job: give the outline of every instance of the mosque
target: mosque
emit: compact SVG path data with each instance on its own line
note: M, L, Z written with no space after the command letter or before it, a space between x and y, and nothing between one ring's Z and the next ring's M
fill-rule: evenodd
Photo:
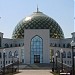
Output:
M28 64L41 63L50 63L52 60L52 56L54 56L55 61L56 59L56 52L58 57L57 59L60 63L61 61L61 52L63 52L63 63L70 65L72 65L72 53L71 44L70 44L73 38L75 41L75 32L72 33L72 38L65 38L64 35L63 31L59 24L53 19L50 17L46 15L42 12L41 13L37 7L37 11L32 13L31 15L24 18L18 23L14 30L12 34L12 39L4 38L3 39L3 34L4 33L0 32L0 69L3 65L3 54L5 51L5 64L9 64L12 63L12 55L14 58L14 62L18 60L16 59L19 58L19 61L24 64ZM74 54L75 56L75 51Z

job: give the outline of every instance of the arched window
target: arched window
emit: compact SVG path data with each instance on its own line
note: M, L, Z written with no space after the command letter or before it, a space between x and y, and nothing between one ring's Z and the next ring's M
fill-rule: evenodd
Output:
M65 44L63 44L63 48L65 48Z
M12 44L10 44L10 47L12 47Z
M2 58L2 53L0 51L0 58Z
M54 46L57 47L57 46L56 42Z
M0 48L1 46L1 41L2 41L0 36Z
M10 47L9 46L6 42L5 47L6 48Z
M17 57L18 56L18 52L17 49L14 53L14 57Z
M71 48L71 44L69 42L67 45L67 48Z
M63 58L66 58L66 52L64 50L63 54Z
M24 46L24 43L21 45Z
M21 46L19 43L19 48Z
M58 57L59 59L60 57L60 51L57 51Z
M17 47L17 44L15 44L15 47Z
M36 35L36 36L31 39L31 63L37 63L35 62L39 63L42 63L43 61L43 39L40 37Z
M5 52L5 56L7 59L7 52Z
M75 57L75 53L74 51L74 55Z
M60 48L60 43L59 46Z
M67 54L67 58L71 58L71 53L70 50Z
M52 42L51 44L50 42L50 46L53 46Z
M13 57L12 56L12 52L10 50L9 54L9 58Z

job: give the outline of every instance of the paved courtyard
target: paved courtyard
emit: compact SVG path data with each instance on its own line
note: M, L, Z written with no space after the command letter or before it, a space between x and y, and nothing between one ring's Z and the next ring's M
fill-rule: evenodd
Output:
M54 75L50 73L52 71L48 70L20 70L21 73L15 74L16 75Z

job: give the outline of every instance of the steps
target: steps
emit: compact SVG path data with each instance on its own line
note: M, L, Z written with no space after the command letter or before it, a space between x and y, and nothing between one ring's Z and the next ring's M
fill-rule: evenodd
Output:
M41 63L43 64L22 64L20 65L20 69L51 69L52 67L52 63L48 64Z

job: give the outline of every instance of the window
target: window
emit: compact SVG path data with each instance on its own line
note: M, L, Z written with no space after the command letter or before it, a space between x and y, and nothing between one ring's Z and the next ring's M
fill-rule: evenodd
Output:
M67 64L69 64L69 61L67 61Z
M24 49L21 49L21 56L22 60L21 60L23 64L24 62Z
M19 43L19 48L21 46Z
M10 62L13 63L13 61Z
M67 45L67 48L71 48L71 46L69 42Z
M75 36L74 38L74 43L75 41Z
M2 65L2 60L1 63Z
M24 46L24 43L21 45Z
M73 64L71 62L70 60L70 64Z
M31 63L34 63L34 56L39 55L39 58L41 64L43 61L43 51L42 53L43 49L43 41L41 37L37 36L36 36L32 38L31 41ZM36 60L37 60L37 59L36 58Z
M51 44L50 42L50 46L53 46L52 42Z
M9 58L13 57L12 56L12 52L10 50L9 54Z
M60 43L59 46L60 48Z
M10 65L10 60L9 63Z
M59 59L60 57L60 51L57 51L58 57Z
M17 47L17 44L15 44L15 47Z
M71 58L71 53L70 50L67 54L67 58Z
M66 61L63 62L66 64Z
M12 44L10 44L10 47L12 47Z
M66 58L66 52L64 50L63 54L63 58Z
M63 48L65 48L65 44L63 44Z
M7 65L7 60L6 63Z
M2 58L2 53L0 51L0 58Z
M22 59L22 63L24 63L24 59Z
M57 46L56 42L54 46L57 47Z
M5 56L7 59L7 53L6 51Z
M14 57L17 57L18 56L18 52L17 49L14 53Z
M74 51L74 55L75 57L75 53Z
M0 38L0 48L1 46L1 36Z
M6 42L5 47L6 48L10 47L9 46Z

